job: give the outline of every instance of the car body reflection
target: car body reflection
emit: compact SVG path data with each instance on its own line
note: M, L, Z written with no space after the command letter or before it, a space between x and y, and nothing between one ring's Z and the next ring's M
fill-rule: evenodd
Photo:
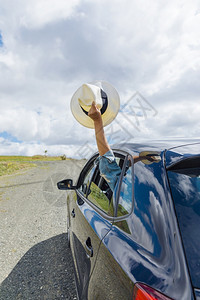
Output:
M200 227L194 224L200 224L200 180L199 176L200 164L200 143L190 141L174 145L171 140L168 146L166 142L146 144L132 144L120 145L113 149L120 167L126 172L122 172L112 196L106 184L100 176L98 166L93 163L98 155L94 154L82 170L75 189L71 194L68 204L68 209L70 220L70 238L79 295L80 299L116 299L120 300L129 299L135 299L140 284L147 287L146 294L162 297L161 299L190 300L200 299L200 240L199 235ZM137 155L142 151L159 153L159 161L148 164L138 161L128 169L124 167L130 156Z

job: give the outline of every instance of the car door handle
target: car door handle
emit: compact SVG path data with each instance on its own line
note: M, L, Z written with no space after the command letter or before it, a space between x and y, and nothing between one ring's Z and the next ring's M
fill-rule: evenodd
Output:
M90 237L88 237L85 243L85 249L88 256L89 257L93 257L93 247L92 246Z
M75 217L75 210L73 209L71 213L71 215L74 219Z

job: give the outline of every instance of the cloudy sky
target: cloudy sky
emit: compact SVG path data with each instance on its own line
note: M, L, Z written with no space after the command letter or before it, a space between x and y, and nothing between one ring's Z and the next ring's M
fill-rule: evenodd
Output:
M121 109L116 119L110 127L105 129L110 142L116 142L121 138L128 139L131 134L132 141L173 137L200 137L200 83L200 1L162 0L50 0L0 0L0 155L26 155L43 154L46 149L49 155L65 154L71 157L81 157L80 150L85 148L94 149L94 131L83 127L73 118L70 109L70 101L73 94L83 83L101 79L110 82L117 90L121 99Z

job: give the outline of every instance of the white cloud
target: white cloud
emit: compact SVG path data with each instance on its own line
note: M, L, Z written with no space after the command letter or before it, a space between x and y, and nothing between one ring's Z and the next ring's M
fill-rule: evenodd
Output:
M28 144L34 143L36 152L36 145L46 145L55 149L64 144L77 147L85 142L85 135L90 143L94 140L93 132L77 123L70 111L70 100L73 93L82 83L96 79L103 79L112 83L119 92L123 105L136 89L158 110L158 116L140 120L140 131L134 130L134 137L161 137L169 135L180 136L199 136L199 126L198 115L200 111L199 100L200 88L198 80L200 73L200 60L199 56L200 44L199 32L200 18L200 10L199 1L195 0L188 2L172 1L164 2L150 0L134 1L77 0L65 1L26 0L11 1L0 1L0 27L3 45L0 49L0 133L5 131L23 142L18 147L6 146L7 152L11 149L26 153L30 152ZM71 150L66 146L69 154Z
M20 18L20 24L23 26L30 28L40 28L52 22L60 21L60 20L69 18L73 14L74 10L79 3L81 1L77 0L67 0L69 1L61 0L47 0L49 1L43 0L34 0L30 1L23 1L24 7L24 11Z
M18 139L24 141L37 140L44 139L49 135L50 131L50 123L49 116L42 116L42 117L35 112L33 111L29 111L22 108L15 110L11 109L7 110L3 110L3 115L1 112L0 119L0 127L2 131L7 131Z
M5 2L1 1L0 5L1 5L2 16L4 23L8 14L10 18L6 23L7 25L11 26L13 30L17 31L20 27L37 28L41 28L46 25L53 22L64 20L73 16L75 10L77 6L80 2L79 0L67 0L69 1L61 0L47 0L49 1L43 0L28 0L30 1L22 0L16 0L14 4L12 0L8 0Z
M93 153L92 151L96 151L96 147L95 147L88 152L87 152L85 148L84 151L81 151L80 147L76 145L46 145L45 143L41 143L39 144L35 142L30 143L26 142L18 143L20 142L15 142L7 141L6 139L0 138L1 147L0 150L0 155L25 155L29 156L38 155L43 155L45 154L45 150L47 150L47 155L50 156L60 156L64 154L66 155L67 153L67 157L71 158L82 159L90 157Z

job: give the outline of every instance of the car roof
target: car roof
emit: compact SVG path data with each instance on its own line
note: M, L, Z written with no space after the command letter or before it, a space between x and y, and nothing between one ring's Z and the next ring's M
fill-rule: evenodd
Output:
M125 143L117 144L113 145L112 149L118 149L135 154L137 154L143 151L148 151L165 152L165 162L167 167L183 159L196 155L200 156L200 138L196 139L190 139L176 138L178 139L172 138L174 139L158 140L149 140L145 142L139 142Z
M153 140L139 141L128 143L127 142L123 143L115 144L112 146L113 148L128 149L134 152L139 152L149 150L161 151L168 150L175 148L182 147L186 145L189 145L200 144L200 138L196 139L185 139L180 138L176 139L171 139Z

